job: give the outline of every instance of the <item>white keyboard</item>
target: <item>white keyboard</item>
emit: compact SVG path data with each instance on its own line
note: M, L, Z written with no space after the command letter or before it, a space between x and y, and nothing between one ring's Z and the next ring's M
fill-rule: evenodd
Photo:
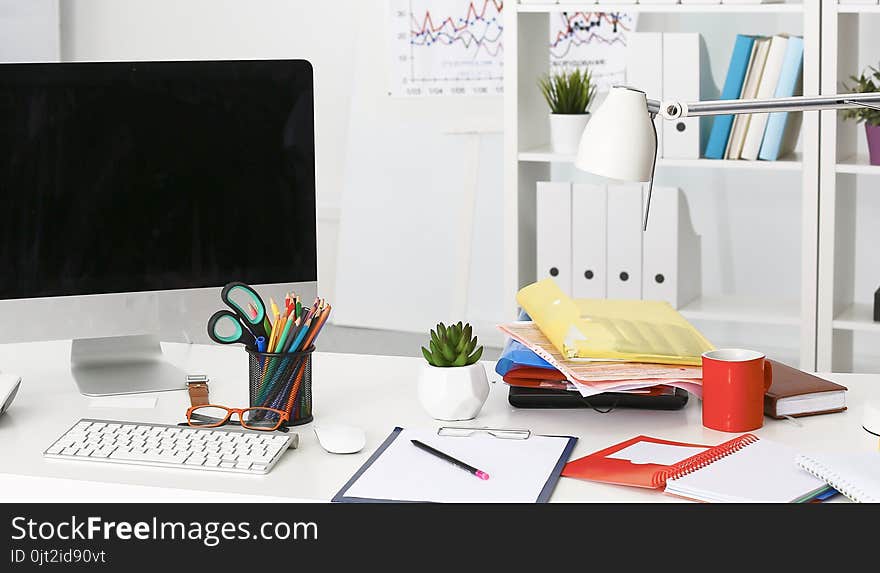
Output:
M267 474L286 450L298 447L298 434L252 431L238 427L194 428L184 426L87 419L82 419L55 441L43 454L47 458L108 463L144 465L148 466L257 474Z

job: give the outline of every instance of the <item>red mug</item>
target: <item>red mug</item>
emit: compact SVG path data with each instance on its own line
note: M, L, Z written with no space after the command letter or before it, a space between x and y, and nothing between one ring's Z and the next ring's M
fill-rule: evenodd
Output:
M772 366L763 353L741 349L720 349L704 353L702 357L703 390L702 405L702 422L705 427L726 432L746 432L761 428L763 424L763 409L764 395L772 382Z

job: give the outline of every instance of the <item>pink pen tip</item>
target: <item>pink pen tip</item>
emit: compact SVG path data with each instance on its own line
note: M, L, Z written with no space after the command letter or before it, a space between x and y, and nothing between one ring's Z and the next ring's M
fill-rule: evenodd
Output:
M475 475L482 480L488 480L490 476L486 473L482 471L477 471Z

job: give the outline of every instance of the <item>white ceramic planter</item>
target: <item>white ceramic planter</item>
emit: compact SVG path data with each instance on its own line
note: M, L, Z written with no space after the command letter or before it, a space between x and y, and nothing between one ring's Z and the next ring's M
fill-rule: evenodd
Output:
M423 367L418 382L418 394L424 409L435 419L447 421L472 420L480 411L489 394L489 385L484 367L479 363L461 367L436 367L426 363Z
M558 153L576 153L578 149L582 133L588 122L590 116L589 112L584 114L550 114L551 145L554 151Z

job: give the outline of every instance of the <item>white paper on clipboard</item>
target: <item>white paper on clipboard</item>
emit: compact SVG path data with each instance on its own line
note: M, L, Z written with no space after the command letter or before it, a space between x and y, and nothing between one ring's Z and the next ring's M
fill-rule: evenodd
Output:
M526 439L504 439L482 434L465 437L441 436L430 430L409 430L396 428L390 437L335 497L333 501L391 501L517 503L547 501L577 438L533 435ZM489 479L484 481L469 473L418 448L411 443L414 438L489 474Z

